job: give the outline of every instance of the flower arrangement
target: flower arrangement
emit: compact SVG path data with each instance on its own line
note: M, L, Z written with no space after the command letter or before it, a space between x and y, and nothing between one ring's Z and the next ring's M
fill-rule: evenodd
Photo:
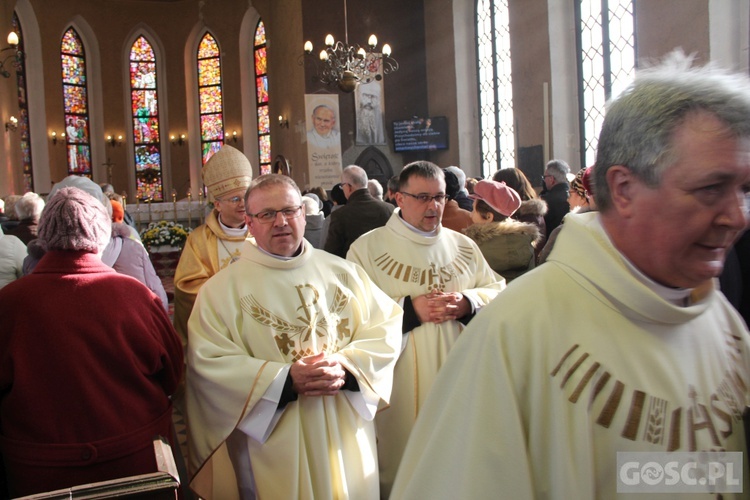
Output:
M182 224L178 223L163 220L156 222L151 222L147 228L140 234L143 245L149 250L157 246L167 245L181 249L184 245L188 235L192 230L189 228L185 228Z

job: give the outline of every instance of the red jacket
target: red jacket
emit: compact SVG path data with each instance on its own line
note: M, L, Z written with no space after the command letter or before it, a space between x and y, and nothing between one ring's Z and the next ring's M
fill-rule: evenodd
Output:
M181 344L159 299L136 279L116 273L91 253L51 251L39 263L33 273L0 289L0 445L11 495L24 495L114 478L156 471L151 438L158 433L169 438L171 426L171 404L168 398L182 378L183 360Z

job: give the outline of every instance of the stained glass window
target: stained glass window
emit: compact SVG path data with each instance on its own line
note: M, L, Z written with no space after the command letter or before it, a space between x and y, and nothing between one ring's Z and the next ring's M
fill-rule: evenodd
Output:
M67 153L68 174L83 175L91 178L92 174L91 161L91 147L89 129L89 122L85 57L85 51L81 38L72 26L64 34L61 45L61 58L64 104L65 133Z
M202 160L204 164L211 156L221 148L224 140L221 67L220 52L217 42L210 33L206 33L200 42L197 56L201 138Z
M31 143L27 94L25 58L21 58L16 68L18 99L19 108L18 127L20 138L20 142L24 192L34 192L32 166ZM18 36L19 40L18 49L22 54L25 53L23 35L20 22L15 11L12 18L12 29Z
M163 185L157 88L156 58L152 46L144 36L140 36L131 47L129 69L131 92L131 108L134 144L136 179L136 187L138 199L143 200L163 201Z
M261 175L271 173L271 150L270 127L268 82L267 69L267 50L265 28L262 20L260 20L255 31L254 44L254 64L256 80L256 100L258 120L259 155L259 169Z
M482 173L486 176L500 168L515 166L515 139L511 69L510 38L508 0L477 0L476 22L477 32L478 66L478 78L480 105L480 120Z

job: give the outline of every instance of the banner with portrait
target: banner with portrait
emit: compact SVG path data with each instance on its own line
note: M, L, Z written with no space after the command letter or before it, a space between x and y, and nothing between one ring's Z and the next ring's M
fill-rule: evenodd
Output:
M360 145L381 145L386 144L384 117L384 91L380 54L368 54L368 70L373 79L367 83L360 83L355 92L356 126L356 135L355 144Z
M339 106L338 95L332 94L306 94L305 99L306 133L310 186L320 186L326 189L330 189L339 182L342 169L341 136L339 125Z

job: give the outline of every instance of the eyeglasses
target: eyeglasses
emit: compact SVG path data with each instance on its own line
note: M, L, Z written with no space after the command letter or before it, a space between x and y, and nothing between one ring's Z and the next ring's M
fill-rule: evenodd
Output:
M544 180L548 177L554 177L554 176L550 174L546 174L542 176L542 180Z
M416 195L407 192L401 191L401 193L417 200L421 203L425 204L435 200L436 203L441 204L445 202L447 197L445 194L430 195L423 193Z
M222 199L220 198L216 198L216 200L222 202L226 203L230 203L236 205L245 200L240 196L234 196L234 197Z
M277 214L281 213L285 220L298 218L302 213L302 205L295 207L288 207L278 210L267 210L259 212L255 214L247 213L247 216L255 218L261 223L266 224L274 222L277 218Z

